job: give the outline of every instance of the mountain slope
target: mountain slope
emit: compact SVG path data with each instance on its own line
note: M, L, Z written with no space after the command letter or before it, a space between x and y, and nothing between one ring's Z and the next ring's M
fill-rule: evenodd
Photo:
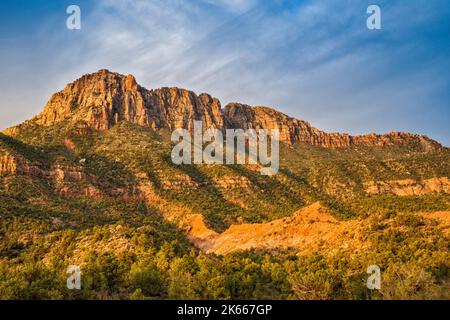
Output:
M0 239L0 297L71 298L288 298L305 298L305 293L297 288L306 285L330 298L392 298L398 291L393 279L385 295L369 292L359 287L368 264L381 264L392 278L411 260L415 270L411 277L424 285L418 290L407 286L406 297L442 296L441 290L448 284L448 234L441 222L422 217L441 217L450 211L450 150L425 137L407 133L359 136L326 133L312 127L305 121L292 118L270 108L249 106L235 103L222 108L219 101L207 94L200 95L178 88L146 89L138 85L133 77L102 70L96 73L84 76L53 96L38 116L0 134ZM174 165L170 158L171 149L170 132L176 128L192 129L194 120L202 120L205 128L280 128L280 172L273 176L261 176L257 165ZM73 295L64 291L65 266L73 263L82 265L90 279L84 292ZM339 289L329 291L310 271L326 272ZM348 263L349 269L341 274L333 273L342 266L341 261ZM348 228L358 230L357 239L349 238ZM341 242L349 242L348 246L334 245ZM299 253L308 258L297 259Z

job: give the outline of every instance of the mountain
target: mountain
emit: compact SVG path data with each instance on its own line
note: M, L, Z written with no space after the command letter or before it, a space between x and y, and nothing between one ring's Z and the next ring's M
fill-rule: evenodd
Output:
M438 143L426 137L407 133L393 132L383 135L372 134L361 136L353 136L346 134L326 133L313 127L307 122L290 117L273 109L265 107L252 107L244 104L234 103L229 104L222 109L220 101L206 93L198 95L191 91L175 88L164 88L153 90L148 90L138 85L133 75L127 76L105 70L101 70L96 73L87 75L66 86L63 90L53 95L45 107L44 111L31 121L46 126L52 125L67 119L74 121L84 120L89 127L101 130L106 130L123 120L149 128L156 129L166 128L172 130L180 128L193 130L193 121L198 120L203 121L203 127L223 129L232 128L246 129L250 128L275 129L280 130L280 140L289 144L304 143L326 147L348 147L353 145L380 146L407 143L414 143L424 148L433 149L441 147Z
M304 121L290 117L271 108L232 103L222 108L220 101L205 93L199 95L187 90L175 88L145 89L131 76L102 70L80 78L52 96L42 112L30 120L0 133L0 298L85 298L90 299L243 298L247 299L328 298L342 299L441 298L449 291L448 217L450 213L450 150L425 136L396 132L358 136L320 131ZM174 165L169 157L173 146L169 136L174 129L183 128L192 131L194 120L202 121L204 128L260 128L280 130L280 171L274 176L261 176L258 165ZM378 264L383 270L384 292L373 292L361 285L370 264ZM65 289L66 267L73 264L81 266L86 283L80 293Z

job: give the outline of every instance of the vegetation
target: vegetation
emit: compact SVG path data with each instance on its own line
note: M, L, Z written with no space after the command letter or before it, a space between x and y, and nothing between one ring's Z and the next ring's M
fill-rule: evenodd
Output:
M449 240L425 221L412 214L376 216L365 231L365 237L373 244L367 252L355 254L351 251L340 251L328 256L317 252L304 256L297 256L290 252L267 253L247 252L220 257L202 254L196 250L173 229L150 215L143 219L140 227L123 222L89 228L79 231L68 229L46 233L49 228L42 221L40 225L24 218L2 224L1 235L9 240L2 242L0 253L0 298L6 299L231 299L419 299L448 298L449 260L448 250ZM79 263L82 269L82 290L69 290L65 287L67 265ZM382 291L371 291L365 286L367 265L378 264L382 269ZM37 239L25 241L20 238L25 228L28 234L45 234Z
M156 132L124 122L103 133L88 129L81 122L72 127L64 123L50 127L41 127L31 123L25 124L14 137L0 135L0 155L11 155L42 171L41 175L19 172L1 174L0 203L0 299L434 299L449 299L449 239L434 221L422 218L417 212L450 210L450 195L433 193L423 196L367 195L364 190L364 182L401 179L424 179L450 175L449 150L445 149L431 153L416 152L413 146L365 149L361 147L336 150L301 145L293 148L283 145L281 151L281 172L274 177L264 177L249 166L175 166L168 158L172 146L166 131ZM340 219L367 219L362 235L367 247L362 251L327 248L299 256L296 252L280 250L276 252L250 251L221 256L203 254L187 240L182 231L164 218L166 212L140 195L138 189L140 175L148 179L154 193L166 202L205 216L209 225L219 232L234 223L258 223L289 216L303 206L320 200ZM367 278L366 267L375 264L382 268L382 290L369 291L365 284ZM67 266L80 265L82 272L82 290L67 290ZM50 175L57 165L83 174L83 179L78 179L69 174L59 180ZM89 188L98 190L98 194L85 194ZM229 179L228 185L217 183Z

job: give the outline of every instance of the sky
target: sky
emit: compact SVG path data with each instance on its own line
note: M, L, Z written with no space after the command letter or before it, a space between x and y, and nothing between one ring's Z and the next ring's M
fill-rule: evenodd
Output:
M405 131L426 135L450 147L450 2L446 0L309 0L288 1L280 0L69 0L15 0L0 2L0 130L19 123L39 113L52 94L82 75L104 69L135 76L139 84L149 89L167 86L186 88L198 93L207 92L221 100L223 107L231 101L272 107L294 117L302 119L325 131L357 134ZM369 30L366 25L367 7L375 3L381 8L382 30ZM66 8L73 3L81 8L81 30L68 30Z

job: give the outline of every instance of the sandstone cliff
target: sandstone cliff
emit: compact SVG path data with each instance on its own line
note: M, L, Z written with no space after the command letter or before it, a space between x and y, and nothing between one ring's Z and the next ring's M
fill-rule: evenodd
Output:
M196 95L194 92L177 88L164 88L148 90L138 85L133 75L127 76L105 70L101 70L95 73L86 75L68 85L61 91L53 95L42 112L31 121L46 126L65 120L74 121L85 121L89 127L101 130L106 130L123 120L154 129L167 128L173 130L177 128L184 128L193 131L193 122L201 119L204 128L237 128L246 129L251 128L276 129L280 130L280 140L288 144L303 143L325 147L346 147L354 145L377 146L382 146L406 143L412 143L425 149L435 149L441 147L438 143L426 137L407 133L393 132L383 135L372 134L360 136L352 136L348 134L328 133L318 130L305 121L293 118L268 107L254 107L237 103L231 103L222 109L219 100L207 94ZM14 128L5 131L9 134L14 133Z
M235 103L231 103L223 109L222 114L228 127L235 128L249 128L278 129L280 133L280 140L290 144L299 143L303 143L325 147L348 147L352 145L381 146L414 142L419 144L426 148L437 148L439 144L423 136L400 132L393 132L383 135L371 134L359 136L352 136L348 134L334 133L327 133L311 126L308 122L290 117L273 109L266 107L253 107L246 105Z
M397 180L385 181L369 182L365 184L366 192L372 194L392 194L400 196L409 196L414 195L418 196L423 195L430 193L450 193L450 180L446 177L436 178L426 179L419 181L411 179Z
M67 85L63 90L53 95L41 113L32 120L45 126L67 119L74 121L84 120L91 127L102 130L106 130L123 120L156 129L163 128L180 128L193 129L193 120L203 120L205 127L222 127L222 119L220 113L221 106L219 101L207 94L197 95L191 91L175 88L162 88L154 90L148 90L138 85L133 75L126 76L106 70L101 70L96 73L86 75L72 83Z

